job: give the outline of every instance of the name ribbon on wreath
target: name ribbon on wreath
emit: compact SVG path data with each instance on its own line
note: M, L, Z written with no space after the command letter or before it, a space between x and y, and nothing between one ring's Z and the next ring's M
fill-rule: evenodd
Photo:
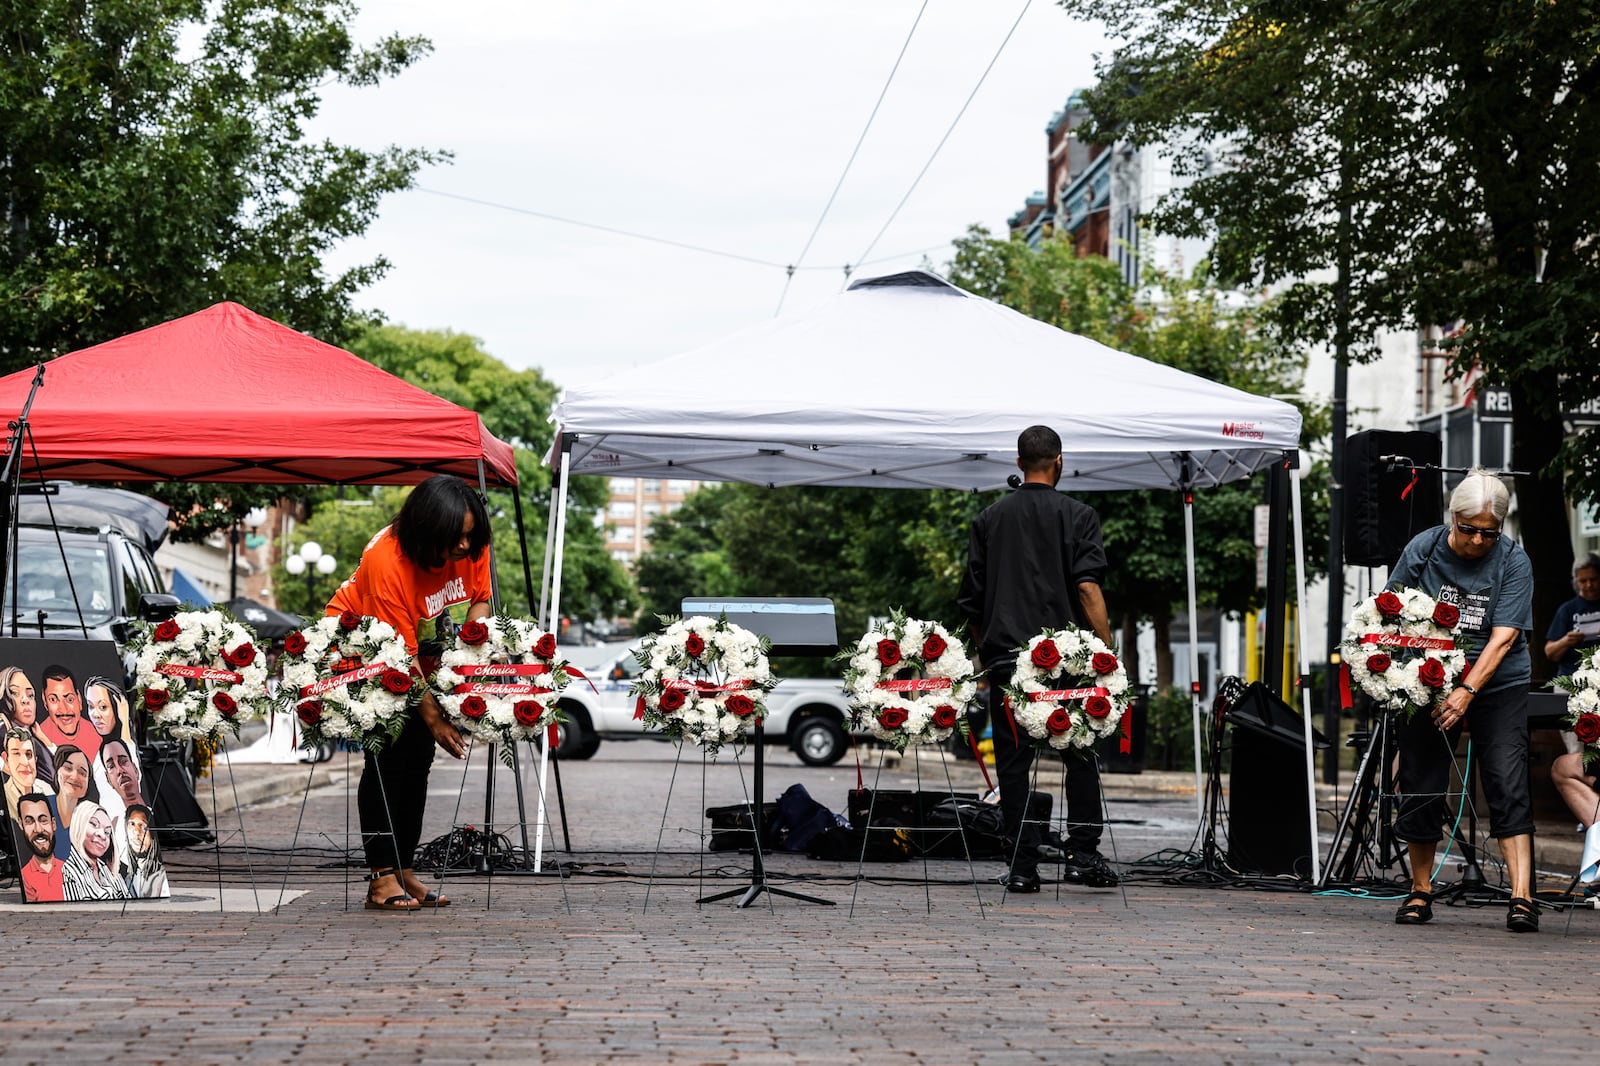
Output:
M1453 639L1401 635L1382 633L1367 633L1360 636L1359 643L1363 645L1372 644L1383 646L1440 650L1453 650L1456 646Z
M375 663L360 667L355 670L302 686L300 693L302 697L320 695L337 688L341 688L382 674L391 669L386 663Z
M932 678L894 679L878 681L875 685L876 689L894 692L927 691L945 691L953 688L954 679L946 677Z
M153 671L165 675L205 681L222 681L237 685L244 680L241 673L215 668L168 663L159 665Z
M1027 702L1050 702L1077 699L1086 699L1094 696L1107 697L1111 696L1109 690L1103 687L1090 687L1059 690L1031 691L1027 693Z

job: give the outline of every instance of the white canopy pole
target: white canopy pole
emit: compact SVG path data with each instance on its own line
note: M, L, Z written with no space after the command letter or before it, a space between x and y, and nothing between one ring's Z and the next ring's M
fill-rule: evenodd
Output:
M1198 819L1203 824L1205 816L1205 792L1202 782L1201 718L1203 713L1199 679L1199 665L1196 566L1192 488L1185 486L1183 490L1186 555L1189 643L1189 664L1194 746L1194 771Z
M549 632L559 634L561 578L568 499L570 441L564 437L556 466L558 485L555 507L554 559L552 564L549 551L546 565L551 568L550 594L546 622ZM534 872L542 872L542 850L547 823L546 790L548 777L549 747L548 742L541 747L539 792L534 862Z
M1310 830L1311 885L1320 883L1320 866L1314 759L1314 729L1309 687L1303 681L1309 676L1308 639L1306 628L1306 573L1300 480L1292 470L1290 480L1296 565L1297 606L1296 610L1299 682L1305 729L1304 751ZM1329 588L1329 597L1339 596L1342 603L1342 591Z
M547 523L545 550L535 620L550 633L556 629L546 615L546 609L550 587L552 551L557 521L557 512L559 492L552 492ZM563 474L562 465L558 467L558 478Z

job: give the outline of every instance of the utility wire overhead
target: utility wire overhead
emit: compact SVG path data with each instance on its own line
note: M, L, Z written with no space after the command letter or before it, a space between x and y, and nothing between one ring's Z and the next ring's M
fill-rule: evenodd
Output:
M780 313L795 271L800 268L831 209L877 115L928 5L928 0L923 0L875 103L865 123L837 181L801 251L787 270L784 284L774 315Z
M1005 49L1033 1L1026 0L998 48L930 156L906 192L872 240L857 258L857 266L863 262L896 218L936 159ZM847 263L845 270L847 279L852 268Z

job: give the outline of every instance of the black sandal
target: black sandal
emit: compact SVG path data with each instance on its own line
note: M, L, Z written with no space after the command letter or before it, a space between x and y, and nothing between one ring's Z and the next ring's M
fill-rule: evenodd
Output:
M370 887L364 903L364 909L369 910L398 911L415 911L422 905L413 897L404 891L402 885L402 892L381 900L372 899ZM369 884L388 876L394 876L398 884L400 871L395 867L376 871L365 879Z
M1395 924L1424 924L1432 920L1433 914L1431 905L1435 896L1432 892L1412 890L1395 914Z
M1515 897L1510 900L1506 921L1507 930L1519 933L1533 933L1539 931L1539 920L1535 903L1528 898Z

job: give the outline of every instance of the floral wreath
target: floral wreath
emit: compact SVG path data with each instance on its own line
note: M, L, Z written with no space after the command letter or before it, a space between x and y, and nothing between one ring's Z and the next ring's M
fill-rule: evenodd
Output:
M876 738L903 752L909 744L944 742L956 729L966 730L964 710L977 693L972 665L963 643L940 623L908 618L896 610L886 625L865 633L848 659L843 683L852 708L852 727L865 728Z
M1555 685L1568 692L1567 719L1570 729L1581 743L1583 763L1586 771L1600 759L1600 653L1600 649L1592 648L1581 654L1579 665L1571 675L1554 678Z
M420 700L421 688L412 675L413 659L403 640L389 623L348 610L337 616L328 615L286 637L280 663L283 688L278 699L281 707L296 714L302 726L302 747L311 748L333 740L355 740L365 749L375 751L398 736L405 724L405 711Z
M464 622L442 654L441 665L434 679L439 702L450 722L475 739L502 746L502 756L509 761L516 742L537 738L545 728L558 722L557 698L572 676L584 676L557 656L557 639L530 621L504 616Z
M1091 748L1102 739L1115 733L1130 702L1130 689L1124 665L1099 637L1069 624L1063 630L1045 629L1018 652L1011 683L1003 688L1012 721L1023 729L1037 747L1058 750Z
M1380 708L1399 711L1408 719L1419 709L1430 709L1438 703L1467 671L1466 655L1456 641L1454 630L1461 618L1457 606L1437 601L1418 589L1403 588L1378 593L1355 606L1340 644L1344 671ZM1349 682L1342 680L1346 706Z
M667 628L646 639L634 655L643 670L629 690L637 697L635 718L677 740L689 740L714 756L726 740L742 739L748 730L766 717L765 695L777 685L768 665L769 641L723 618L698 616L685 619L661 617Z
M156 624L141 623L136 643L135 690L152 728L176 740L216 740L225 729L237 738L242 723L264 716L268 708L266 657L256 649L254 630L219 610L184 611Z

